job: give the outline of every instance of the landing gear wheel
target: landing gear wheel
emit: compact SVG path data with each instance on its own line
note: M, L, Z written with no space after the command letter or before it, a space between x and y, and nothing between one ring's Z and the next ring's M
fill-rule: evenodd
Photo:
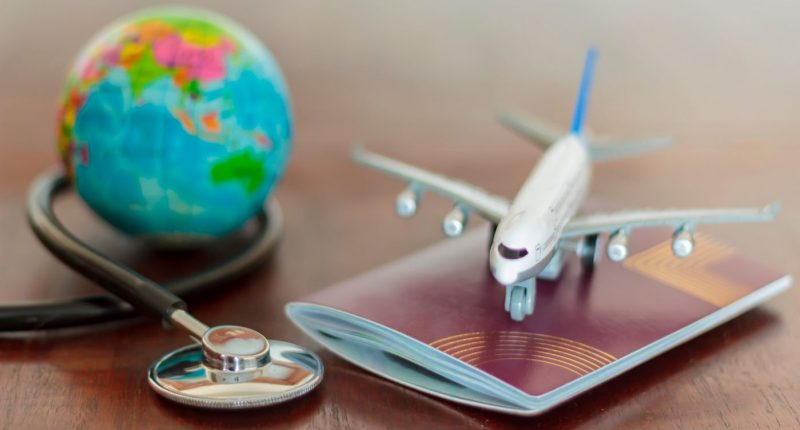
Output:
M599 259L600 250L599 241L599 235L595 234L593 235L585 236L579 245L578 250L578 255L580 259L581 265L584 270L592 270Z
M526 316L531 315L534 309L536 279L532 278L520 284L506 286L505 303L505 309L509 314L512 320L520 322L524 320Z
M508 310L513 321L523 321L526 315L525 308L525 296L526 296L524 287L517 286L512 288L510 299L509 308Z

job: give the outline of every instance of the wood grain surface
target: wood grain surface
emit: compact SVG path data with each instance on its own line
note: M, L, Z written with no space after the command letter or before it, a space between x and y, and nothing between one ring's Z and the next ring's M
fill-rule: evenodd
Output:
M350 144L358 140L375 150L474 182L499 193L512 195L542 152L495 124L493 109L514 106L558 122L568 123L585 47L594 42L601 50L589 121L597 134L674 135L677 144L662 153L599 165L587 209L754 205L780 199L784 211L772 225L710 227L703 230L789 273L800 273L800 184L798 138L800 131L800 4L789 2L648 2L628 1L544 2L498 1L383 2L310 0L300 2L226 1L202 3L250 27L274 52L290 83L296 117L296 140L291 165L277 193L287 218L285 238L275 258L260 271L190 306L208 324L227 323L249 326L275 338L312 345L283 315L284 303L440 240L439 222L450 205L436 198L426 199L418 217L402 221L392 214L393 197L402 186L348 161ZM0 335L0 428L400 428L800 428L800 290L796 287L783 296L540 417L521 419L449 404L379 379L319 349L328 369L323 385L311 395L278 408L244 412L211 412L182 407L158 398L145 382L145 368L161 354L188 342L182 333L163 331L158 323L140 320L81 329ZM114 18L153 3L133 0L109 2L0 0L0 302L67 298L99 290L61 265L41 247L26 226L23 209L27 187L37 173L57 162L54 121L56 102L68 64L91 35ZM160 280L203 264L194 257L159 258L101 223L75 198L67 198L58 209L72 229L99 248Z

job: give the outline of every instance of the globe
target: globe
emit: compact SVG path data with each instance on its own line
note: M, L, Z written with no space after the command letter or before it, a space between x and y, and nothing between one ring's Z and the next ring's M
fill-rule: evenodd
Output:
M292 127L288 90L280 70L270 53L253 35L229 19L207 11L185 8L163 8L144 11L113 23L88 43L71 67L58 116L58 147L67 172L80 196L95 213L115 227L132 235L169 240L188 241L219 237L235 230L256 214L284 172L291 147Z

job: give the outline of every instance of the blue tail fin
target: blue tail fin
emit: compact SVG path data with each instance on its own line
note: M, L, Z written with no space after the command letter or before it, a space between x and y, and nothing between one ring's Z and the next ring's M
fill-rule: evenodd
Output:
M571 133L578 135L583 134L584 123L586 115L586 111L594 72L594 66L597 55L597 51L594 47L590 47L586 55L580 87L574 112L573 120L571 129Z

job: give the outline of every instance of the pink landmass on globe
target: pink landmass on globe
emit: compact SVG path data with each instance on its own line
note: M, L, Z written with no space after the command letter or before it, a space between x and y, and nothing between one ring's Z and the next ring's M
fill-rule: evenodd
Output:
M222 79L225 75L225 55L233 51L233 45L228 41L223 39L220 43L212 47L206 48L186 43L180 36L174 35L154 41L152 46L154 55L159 64L168 68L185 68L188 72L188 78L205 82Z
M122 45L114 45L109 48L102 51L102 60L105 64L112 65L117 65L119 61L120 56L122 49Z
M103 74L100 70L96 61L87 61L82 71L81 70L80 80L89 82L101 79ZM118 56L118 50L117 53Z

